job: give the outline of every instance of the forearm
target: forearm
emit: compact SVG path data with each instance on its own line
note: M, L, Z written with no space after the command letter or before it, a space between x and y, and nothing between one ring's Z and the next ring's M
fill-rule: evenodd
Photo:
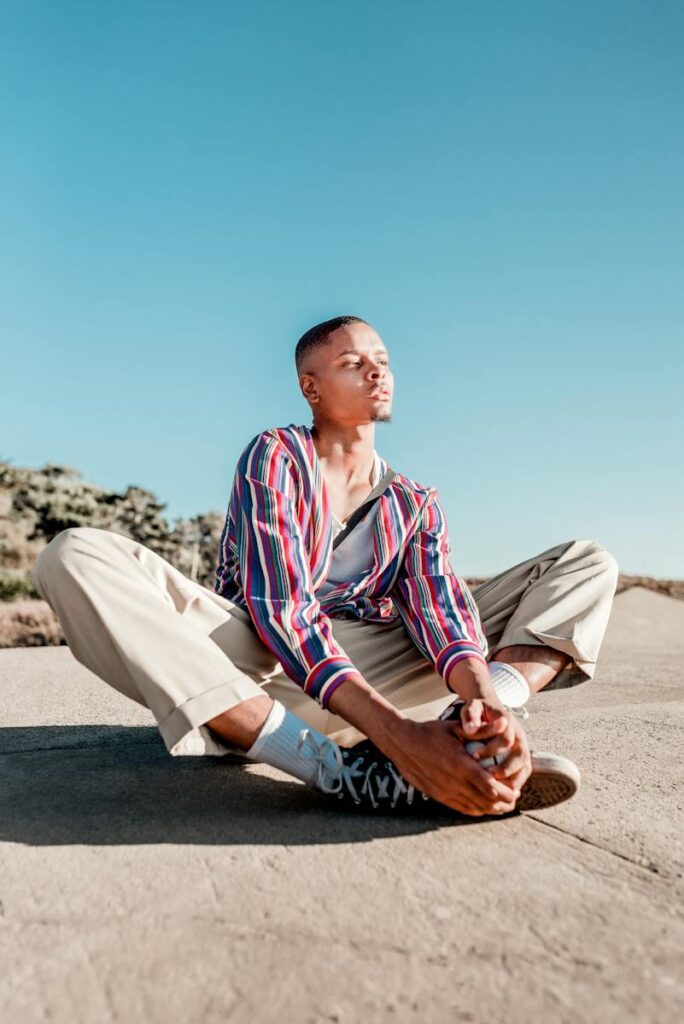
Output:
M328 706L329 710L341 716L367 736L384 752L390 756L404 731L410 724L401 713L383 697L359 673L350 677L337 687L331 696Z
M373 688L359 673L338 686L331 696L328 706L330 710L344 718L367 736L389 756L410 723L402 714ZM453 667L449 675L449 687L464 700L480 698L486 700L488 704L498 707L502 706L490 681L489 670L478 658L464 658Z
M502 707L490 680L489 667L478 658L467 657L462 659L454 665L449 674L448 681L449 688L459 695L463 700L484 699L487 703Z

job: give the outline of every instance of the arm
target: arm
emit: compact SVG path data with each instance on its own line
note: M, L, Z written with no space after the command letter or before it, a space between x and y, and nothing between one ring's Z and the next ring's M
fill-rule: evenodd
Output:
M481 767L464 749L464 735L460 723L445 721L414 722L407 719L360 676L348 678L332 695L329 708L360 729L395 763L406 779L423 792L457 810L474 816L511 811L519 794L508 778L495 778ZM426 657L439 663L448 683L464 697L489 696L496 702L485 657L486 641L474 602L465 584L454 575L449 564L445 519L433 495L423 509L418 527L408 544L399 580L392 592L410 635ZM479 701L471 700L468 707L474 718ZM500 725L487 735L499 735ZM456 602L457 614L452 616L452 602Z
M279 439L263 432L247 447L239 460L231 499L236 529L242 587L250 614L260 638L279 660L288 676L325 708L336 688L357 671L334 637L329 618L323 614L313 591L310 566L305 541L297 511L298 471L290 454Z
M467 701L456 729L460 740L476 738L489 741L487 748L482 750L479 758L509 751L507 762L494 770L495 777L515 787L521 787L531 770L529 753L521 723L504 708L492 687L486 657L488 646L475 601L464 579L455 574L451 565L446 517L435 489L431 488L414 533L409 540L398 579L391 594L409 634L418 648L444 678L448 688Z
M486 656L488 650L486 638L474 599L464 579L454 573L451 564L446 518L435 489L430 487L430 493L420 513L416 528L408 542L398 578L390 594L411 638L424 656L431 661L450 689L456 689L452 681L457 678L476 688L489 680ZM461 696L480 696L476 691ZM462 666L466 661L468 666L455 671L456 666Z

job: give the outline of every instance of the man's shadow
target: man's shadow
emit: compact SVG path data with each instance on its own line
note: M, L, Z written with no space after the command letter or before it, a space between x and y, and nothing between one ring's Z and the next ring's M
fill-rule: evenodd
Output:
M89 725L0 728L0 840L35 846L52 845L222 844L293 845L362 842L395 836L418 834L457 824L485 824L479 819L461 819L451 811L392 815L359 814L336 808L330 798L299 783L271 779L228 757L170 757L155 727L126 727Z

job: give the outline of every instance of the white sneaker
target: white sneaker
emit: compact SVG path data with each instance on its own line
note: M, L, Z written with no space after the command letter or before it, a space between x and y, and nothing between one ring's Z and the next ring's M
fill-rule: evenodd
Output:
M569 799L577 793L580 787L580 771L576 764L568 758L551 753L536 751L531 751L532 773L522 787L520 797L516 804L516 810L525 811L537 810L556 805Z
M532 764L531 774L521 789L521 795L516 804L515 811L526 811L537 810L556 805L569 799L577 793L580 787L580 771L576 764L568 758L548 752L530 751ZM462 700L458 699L441 714L440 719L459 719ZM511 712L524 719L530 716L526 706L508 708ZM471 741L472 747L471 751L482 745L482 741ZM487 761L481 765L487 768Z

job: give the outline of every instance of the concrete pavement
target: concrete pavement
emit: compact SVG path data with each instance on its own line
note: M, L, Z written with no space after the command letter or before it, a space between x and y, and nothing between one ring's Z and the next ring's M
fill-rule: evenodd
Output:
M542 693L531 700L528 732L533 749L555 750L576 759L584 775L580 795L560 807L499 821L454 826L449 820L353 817L328 809L321 797L273 769L209 759L168 757L149 714L110 689L75 661L67 647L0 650L0 1016L6 1021L105 1022L390 1022L669 1021L684 1014L683 949L682 724L684 717L684 602L635 587L617 596L595 680L572 690Z

